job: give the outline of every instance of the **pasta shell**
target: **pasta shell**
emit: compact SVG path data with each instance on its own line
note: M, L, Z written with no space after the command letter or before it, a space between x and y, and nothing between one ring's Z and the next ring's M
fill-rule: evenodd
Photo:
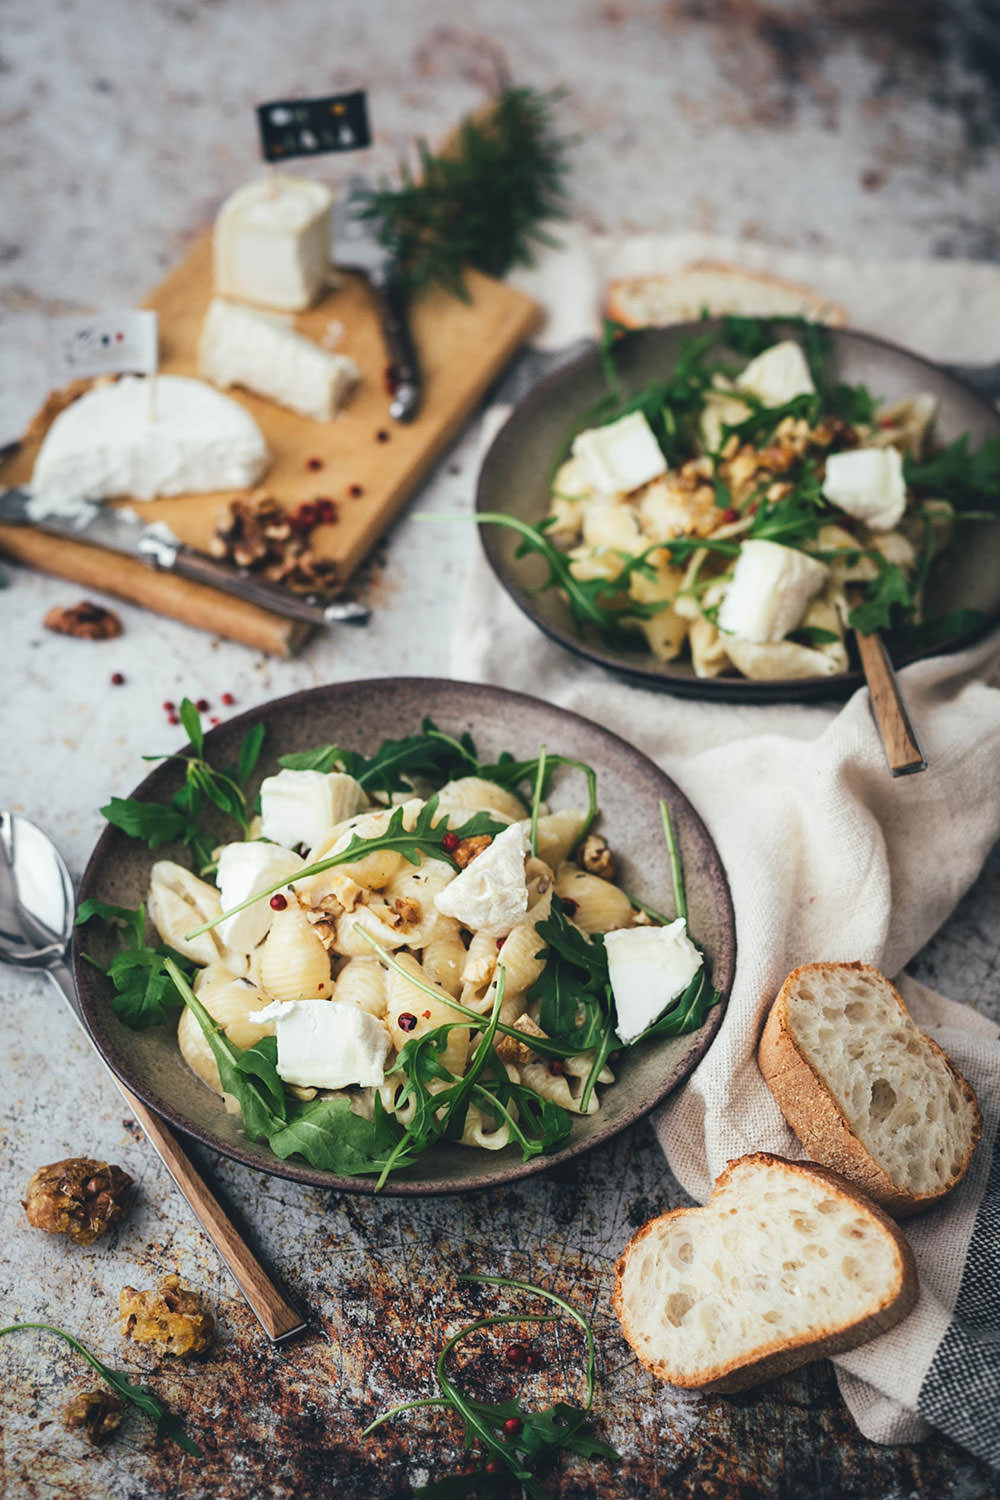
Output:
M580 870L572 864L564 864L557 873L556 890L561 899L574 904L575 909L571 908L571 918L574 924L586 933L605 932L631 925L633 914L632 905L624 891L608 881Z
M586 824L587 814L582 809L573 808L541 815L537 821L537 854L553 870L570 855Z
M162 941L186 957L201 965L212 964L224 956L234 973L245 972L246 962L245 957L227 952L215 928L189 940L185 935L198 926L219 916L222 909L218 890L200 879L184 867L171 861L161 860L153 864L147 904L149 915Z
M461 938L458 926L453 920L441 918L434 933L423 949L422 965L429 978L454 997L459 995L462 985L461 975L467 956L466 950Z
M404 953L398 956L399 965L406 971L405 975L393 969L388 973L385 1017L394 1046L398 1052L408 1040L417 1037L438 1026L460 1020L458 1013L448 1002L451 997L438 986L432 985L442 998L436 998L412 983L410 975L430 985L430 978L412 955ZM449 1033L446 1046L441 1056L442 1064L454 1074L461 1075L465 1068L469 1039L469 1027L459 1026ZM413 1019L412 1025L407 1021L401 1028L398 1021L402 1015Z
M406 935L391 909L385 902L373 902L368 905L360 905L352 912L345 913L337 919L335 935L331 946L334 953L351 958L375 956L372 946L361 933L368 932L384 949L393 950L403 947L407 941Z
M544 1062L525 1062L517 1065L521 1082L532 1089L543 1098L549 1100L574 1113L581 1113L580 1103L586 1078L586 1070L583 1077L562 1073L555 1075L550 1072L549 1064ZM600 1104L596 1088L591 1093L586 1114L591 1115L599 1110Z
M386 970L377 958L373 955L368 957L359 957L348 960L338 975L333 993L334 1000L351 1002L378 1018L383 1018L386 1010Z
M265 993L273 999L286 1002L302 998L329 998L332 988L330 962L327 951L315 933L304 912L294 905L276 914L263 945L260 961L260 982Z
M336 876L347 876L360 887L370 890L382 889L408 862L395 850L378 850L309 879L303 888L309 891L311 903L315 906L323 893L336 890ZM330 855L343 852L354 838L372 838L384 833L396 809L383 808L375 811L363 812L338 825L326 839L312 851L309 862L315 862ZM423 804L419 799L408 799L403 805L403 827L412 828Z
M387 885L384 892L385 900L401 919L406 945L412 949L422 949L443 920L434 903L435 896L454 880L456 871L442 860L424 859L418 867L407 864Z
M262 1008L266 1002L257 987L245 979L239 978L221 982L222 975L217 971L210 982L202 983L198 996L205 1008L234 1044L246 1050L263 1037L275 1034L274 1022L259 1024L248 1021L249 1014ZM191 1010L185 1007L178 1024L178 1045L185 1062L198 1077L218 1094L223 1094L216 1061L199 1023Z
M519 798L509 791L493 782L478 777L464 777L445 783L438 795L438 806L440 811L448 814L450 826L458 826L469 818L475 811L484 811L494 814L501 820L514 821L522 819L526 816L527 810Z

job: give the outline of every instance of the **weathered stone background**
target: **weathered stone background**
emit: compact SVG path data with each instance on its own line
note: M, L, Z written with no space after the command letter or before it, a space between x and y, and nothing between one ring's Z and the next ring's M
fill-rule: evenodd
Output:
M805 250L843 247L855 253L997 257L1000 184L1000 44L996 8L986 1L727 0L597 3L365 0L210 0L204 4L108 0L7 0L0 29L0 148L5 196L0 225L0 438L15 435L42 396L41 314L137 301L255 164L254 101L365 84L371 94L375 169L387 171L418 135L439 137L504 75L543 88L564 84L563 128L578 137L571 185L575 215L597 229L709 229ZM403 1203L314 1192L201 1157L292 1292L312 1309L316 1333L273 1353L68 1015L41 980L0 972L7 1025L0 1093L0 1320L47 1318L72 1330L110 1361L140 1372L186 1419L208 1455L201 1464L156 1444L139 1418L101 1455L61 1429L57 1411L88 1376L65 1347L32 1335L0 1342L0 1489L10 1497L145 1500L149 1497L389 1497L459 1464L452 1418L418 1412L361 1441L361 1427L389 1404L430 1392L436 1348L484 1302L454 1275L471 1269L524 1276L557 1288L593 1315L600 1351L599 1426L626 1456L622 1468L571 1462L550 1478L561 1496L859 1497L886 1500L923 1495L975 1500L997 1493L995 1477L946 1441L882 1450L857 1437L826 1364L737 1399L699 1398L653 1386L622 1343L608 1309L609 1268L636 1224L680 1198L644 1125L566 1171L483 1197ZM43 632L45 609L80 597L79 588L10 568L4 593L0 797L51 831L78 876L100 827L99 804L139 780L142 752L171 747L161 700L233 693L241 709L312 683L396 672L447 673L447 641L468 538L434 533L402 520L370 569L365 591L376 612L365 632L331 632L292 664L272 661L125 607L122 639L90 646ZM80 1251L28 1228L18 1201L36 1165L83 1152L121 1162L141 1184L135 1212L111 1240ZM996 858L914 966L918 978L997 1014L1000 1003L1000 860ZM117 1291L175 1270L203 1291L220 1318L218 1347L202 1361L182 1367L119 1344ZM469 502L476 445L467 438L427 487L439 510ZM570 1339L552 1346L537 1392L557 1394L580 1352ZM510 1375L486 1349L474 1359L485 1389L505 1391Z

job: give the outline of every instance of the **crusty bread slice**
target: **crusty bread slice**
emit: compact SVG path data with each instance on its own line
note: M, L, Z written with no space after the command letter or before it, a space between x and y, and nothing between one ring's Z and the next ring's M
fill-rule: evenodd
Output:
M847 320L844 308L806 287L759 272L704 261L691 264L678 272L633 276L611 280L606 293L607 316L630 328L676 324L699 319L704 311L714 316L728 313L752 316L797 316L841 327Z
M708 1205L666 1212L640 1229L616 1263L612 1305L640 1362L657 1377L682 1387L731 1392L774 1377L811 1360L857 1346L900 1321L917 1300L917 1275L911 1250L901 1230L881 1210L828 1170L757 1152L729 1164L716 1183Z
M874 967L858 963L821 963L803 966L789 974L770 1011L758 1049L759 1066L784 1115L810 1158L836 1170L898 1218L906 1217L938 1201L958 1183L968 1166L981 1134L981 1117L974 1091L937 1045L915 1026L897 989Z

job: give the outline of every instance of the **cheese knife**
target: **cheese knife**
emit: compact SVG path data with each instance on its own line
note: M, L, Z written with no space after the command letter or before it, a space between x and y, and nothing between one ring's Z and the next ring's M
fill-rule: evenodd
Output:
M365 279L378 310L391 378L392 391L388 414L402 424L412 421L420 408L423 393L419 363L409 326L405 297L395 256L379 241L377 220L366 216L365 212L371 201L371 192L364 178L355 174L349 181L346 193L335 202L333 213L333 238L331 256L335 268L359 274Z
M246 600L285 618L319 626L342 622L364 624L370 617L370 609L356 601L339 599L325 604L315 596L299 595L230 563L210 557L181 542L163 521L147 522L133 512L94 502L82 502L78 514L71 517L48 516L37 519L30 514L31 490L23 485L0 491L0 523L8 525L28 525L41 532L135 557L153 568L163 570Z

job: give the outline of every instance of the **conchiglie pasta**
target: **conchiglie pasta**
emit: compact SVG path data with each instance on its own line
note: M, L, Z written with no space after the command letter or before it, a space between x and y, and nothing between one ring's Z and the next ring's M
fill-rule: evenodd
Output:
M373 901L367 905L359 905L354 911L345 913L337 919L331 949L339 955L353 958L372 956L374 950L363 934L369 933L381 947L393 950L403 947L407 942L407 936L392 909L384 902Z
M575 903L570 912L572 921L586 933L605 932L631 925L634 913L632 905L626 893L611 882L585 872L571 864L563 864L557 873L556 890L561 900Z
M310 878L304 885L312 904L317 904L327 889L336 895L336 876L346 876L358 886L368 890L381 890L406 864L404 857L395 850L381 849ZM384 833L396 809L386 808L360 814L339 825L311 854L311 862L345 851L353 838L370 839ZM420 799L409 799L403 805L403 825L408 829L412 828L423 804Z
M526 991L534 985L543 972L546 963L537 956L546 948L545 942L537 933L537 924L547 919L551 913L552 890L551 886L529 910L525 920L513 928L503 942L496 956L496 965L503 965L506 976L505 989L510 992Z
M438 1026L460 1020L459 1014L449 1002L451 996L434 984L413 955L403 953L395 960L406 973L391 969L387 977L386 1008L385 1018L393 1045L398 1052L410 1040ZM469 1044L469 1028L457 1025L449 1034L441 1059L444 1066L458 1076L464 1072ZM412 1024L398 1025L401 1016L412 1017ZM430 986L436 993L431 995L423 985ZM422 981L422 985L411 983L413 978Z
M334 1000L350 1002L378 1018L383 1018L386 1010L387 972L378 958L373 955L369 957L359 957L348 960L337 977L333 993Z
M152 867L147 905L149 915L162 941L199 965L208 965L223 957L234 973L245 972L246 962L244 957L229 952L222 944L217 927L190 939L185 935L204 923L221 916L221 905L219 891L182 866L168 860L159 860Z
M277 1000L287 1002L302 998L329 998L332 986L329 955L302 909L294 904L276 914L262 948L259 969L261 985L266 994Z
M553 1074L548 1063L541 1061L517 1064L521 1082L542 1097L574 1113L581 1114L581 1101L586 1079L563 1073ZM601 1106L595 1088L591 1093L585 1114L590 1115L596 1113Z
M437 927L422 951L422 965L429 978L455 998L460 994L462 986L462 972L467 956L457 923L452 919L441 918Z
M459 1144L493 1151L500 1150L510 1144L511 1138L510 1126L506 1120L492 1121L487 1118L475 1103L469 1103Z
M540 815L537 821L537 855L553 869L568 858L587 824L587 814L583 809L573 808Z
M466 821L474 812L483 811L496 815L500 820L517 821L526 817L527 809L517 796L493 782L478 777L464 777L445 783L438 795L438 806L440 811L449 815L449 825L457 826Z
M452 882L456 873L453 867L441 860L424 859L418 867L407 864L386 886L383 894L386 901L400 916L407 946L413 949L421 949L434 933L442 919L434 903L434 898Z
M262 1009L267 1002L255 985L243 978L231 979L226 983L206 983L201 986L198 998L216 1023L222 1026L226 1036L237 1046L245 1050L265 1036L274 1035L274 1022L258 1024L248 1020L250 1013ZM223 1094L216 1061L199 1023L191 1010L185 1007L180 1017L178 1027L178 1045L185 1062L198 1077L218 1094ZM218 982L222 975L217 973L213 978Z

